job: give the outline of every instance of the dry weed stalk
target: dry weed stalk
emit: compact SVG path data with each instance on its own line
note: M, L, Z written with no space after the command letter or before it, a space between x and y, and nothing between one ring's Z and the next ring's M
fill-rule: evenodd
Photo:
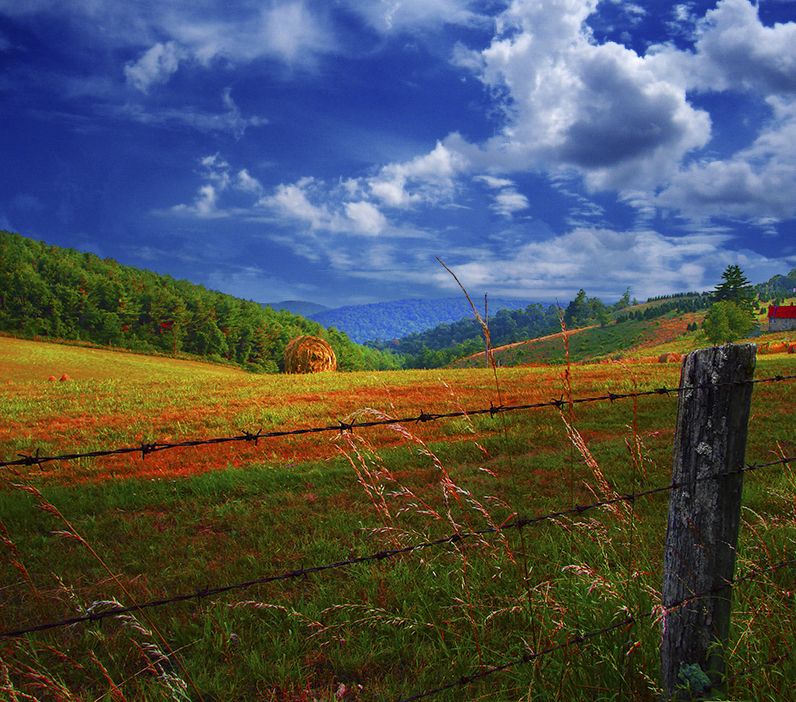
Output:
M35 487L19 483L8 483L13 487L33 495L38 507L45 512L51 514L61 520L66 527L66 531L54 531L52 534L75 540L88 550L92 556L108 574L110 578L124 593L133 605L138 606L135 597L95 550L60 511ZM151 630L179 667L185 682L186 690L189 685L198 697L202 697L180 659L169 646L164 637L148 616L145 611L140 610L142 615L147 622ZM183 691L183 697L173 699L189 699ZM173 694L178 694L176 686Z
M469 491L456 483L445 465L425 441L400 423L396 422L386 427L401 436L417 453L430 459L439 476L438 484L442 491L442 496L445 507L444 514L406 485L397 479L367 440L350 432L345 432L338 438L338 448L352 465L360 483L366 491L384 526L383 530L392 538L398 541L402 535L397 529L394 520L403 514L408 513L430 518L433 523L446 524L456 535L471 534L477 530L472 518L474 513L483 518L491 528L499 527L486 506ZM473 538L460 542L461 548L456 549L460 557L463 588L467 601L460 601L465 607L472 628L480 663L482 658L479 632L475 617L475 605L469 578L469 566L468 553L480 553L474 548ZM352 423L356 418L364 416L381 420L393 419L379 410L365 408L349 416L345 421ZM512 561L516 563L504 534L498 530L498 537ZM398 499L402 503L393 516L387 498ZM482 537L476 541L480 546L489 548L489 543ZM347 452L339 444L341 437L348 448Z
M488 322L482 318L465 288L454 273L437 257L437 260L454 279L461 289L470 305L472 313L481 326L484 336L489 364L492 369L496 391L498 398L498 407L504 404L491 341L491 337ZM531 604L531 595L529 581L530 571L527 560L527 552L524 533L520 530L520 539L523 556L522 565L522 573L528 599L529 611ZM508 452L509 474L514 489L516 489L516 476L511 455ZM505 418L501 416L502 422L502 430L504 445L508 444ZM515 565L519 565L506 541L505 543L510 559ZM497 474L490 471L485 471L497 478ZM476 444L486 455L487 452L480 445ZM468 416L467 421L472 425Z
M581 434L566 418L562 417L570 441L591 471L597 485L597 489L588 483L584 483L585 485L598 501L607 501L614 500L620 496L614 491L598 463L587 446ZM605 506L609 511L623 522L634 516L635 512L627 501L619 501Z
M44 606L40 594L31 577L16 546L12 540L1 518L0 520L0 544L4 546L10 555L10 562L12 566L20 572L30 588L37 602L37 604L42 615L44 618Z

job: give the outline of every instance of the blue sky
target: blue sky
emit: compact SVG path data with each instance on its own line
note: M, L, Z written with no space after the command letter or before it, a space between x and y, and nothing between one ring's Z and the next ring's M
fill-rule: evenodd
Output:
M72 247L260 302L304 299L333 307L415 297L450 297L459 287L435 259L444 260L473 295L568 302L579 288L612 303L629 287L635 298L713 288L728 264L739 264L753 283L796 268L796 2L784 0L689 2L677 5L659 0L495 0L0 0L0 227L59 246Z

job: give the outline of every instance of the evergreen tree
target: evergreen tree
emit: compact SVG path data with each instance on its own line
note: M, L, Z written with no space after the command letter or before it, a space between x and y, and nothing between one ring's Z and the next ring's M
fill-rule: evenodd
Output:
M584 290L580 289L574 300L570 302L565 311L564 318L567 327L572 328L583 325L588 317L589 309L588 299Z
M756 292L754 288L745 277L739 266L735 265L729 265L722 275L723 282L718 285L713 293L712 299L714 303L724 301L728 301L733 303L740 308L752 311L754 307L754 302L756 298Z

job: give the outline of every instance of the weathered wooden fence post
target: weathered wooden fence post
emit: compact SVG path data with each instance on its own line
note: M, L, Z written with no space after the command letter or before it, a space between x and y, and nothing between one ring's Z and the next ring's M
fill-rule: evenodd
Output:
M662 624L661 664L663 687L669 699L696 699L707 686L719 693L725 671L724 648L729 636L732 587L724 585L733 579L741 511L744 459L753 384L744 382L752 379L756 361L756 345L742 344L701 349L690 354L683 361L675 438L672 481L678 487L671 492L664 558L662 604L666 611ZM713 590L711 595L688 601L692 596ZM690 686L690 691L676 690Z

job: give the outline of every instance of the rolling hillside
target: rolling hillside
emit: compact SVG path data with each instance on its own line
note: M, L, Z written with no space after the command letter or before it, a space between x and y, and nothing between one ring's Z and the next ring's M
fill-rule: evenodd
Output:
M399 362L394 356L356 345L343 332L325 329L318 323L284 311L277 311L182 280L119 264L111 259L101 259L96 255L58 247L5 231L0 231L0 331L22 337L75 342L121 348L147 354L181 355L237 365L251 372L274 373L283 369L284 351L291 339L307 334L322 336L333 346L341 370L396 368Z

